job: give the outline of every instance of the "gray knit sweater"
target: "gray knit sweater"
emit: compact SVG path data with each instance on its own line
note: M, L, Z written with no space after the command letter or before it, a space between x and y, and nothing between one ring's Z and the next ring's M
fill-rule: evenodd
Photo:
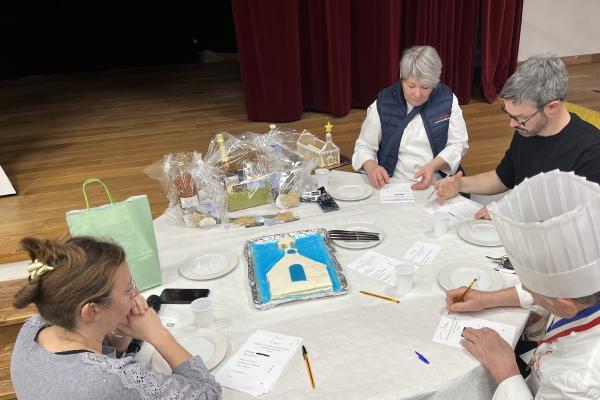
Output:
M18 335L12 355L11 366L11 379L19 400L42 399L55 400L154 399L218 399L221 395L221 387L209 373L200 357L196 356L184 362L175 368L172 375L166 375L155 371L148 365L134 361L132 357L116 358L114 347L103 346L103 354L84 352L72 354L55 354L44 349L35 340L40 329L48 324L37 314L26 322Z

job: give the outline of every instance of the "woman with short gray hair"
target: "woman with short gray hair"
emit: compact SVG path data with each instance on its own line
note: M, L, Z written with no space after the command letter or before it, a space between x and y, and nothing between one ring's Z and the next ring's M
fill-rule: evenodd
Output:
M468 137L465 123L456 97L449 87L440 82L442 63L436 50L430 46L414 46L404 51L400 64L400 81L381 91L374 102L370 105L354 150L352 161L353 168L358 171L362 170L366 172L372 185L379 190L393 176L408 181L418 182L411 187L418 190L428 188L435 178L436 173L453 174L460 168L460 161L468 148Z

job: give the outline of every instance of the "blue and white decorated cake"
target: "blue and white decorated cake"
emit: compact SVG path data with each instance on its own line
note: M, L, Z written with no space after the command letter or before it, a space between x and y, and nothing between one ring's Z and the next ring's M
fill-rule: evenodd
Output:
M246 243L246 255L248 259L250 281L254 303L260 308L268 308L281 303L294 300L321 297L342 294L347 292L347 283L339 264L333 255L333 247L326 242L325 230L308 230L257 238Z

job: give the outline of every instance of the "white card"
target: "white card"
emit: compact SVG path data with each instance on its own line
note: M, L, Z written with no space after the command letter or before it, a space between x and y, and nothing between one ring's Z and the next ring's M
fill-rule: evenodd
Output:
M507 343L512 346L516 329L512 326L505 324L471 317L466 315L458 314L449 314L445 313L442 317L432 340L435 342L461 348L463 347L460 343L462 338L461 334L465 328L469 327L479 329L485 327L495 330Z
M381 280L392 286L395 285L395 266L399 264L399 260L383 255L371 250L366 252L357 259L346 266L346 267L376 279Z
M437 212L444 211L450 216L449 225L453 225L474 219L474 214L483 207L478 203L463 197L458 198L458 197L443 205L440 205L436 202L431 202L426 205L425 208L428 213L432 215Z
M380 189L380 203L395 203L414 202L414 196L411 187L411 183L388 183Z
M271 390L301 343L301 338L259 330L250 336L238 351L226 363L216 374L215 379L223 386L256 396L267 393Z
M442 247L438 245L419 241L416 241L413 245L406 253L403 257L405 260L417 263L424 264L431 264L441 249Z

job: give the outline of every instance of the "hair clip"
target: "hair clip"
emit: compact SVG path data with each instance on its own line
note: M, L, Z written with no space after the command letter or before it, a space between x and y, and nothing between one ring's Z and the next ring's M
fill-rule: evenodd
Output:
M36 258L34 261L27 266L27 270L29 274L29 278L32 279L43 275L48 272L53 270L54 268L43 263L38 261Z

